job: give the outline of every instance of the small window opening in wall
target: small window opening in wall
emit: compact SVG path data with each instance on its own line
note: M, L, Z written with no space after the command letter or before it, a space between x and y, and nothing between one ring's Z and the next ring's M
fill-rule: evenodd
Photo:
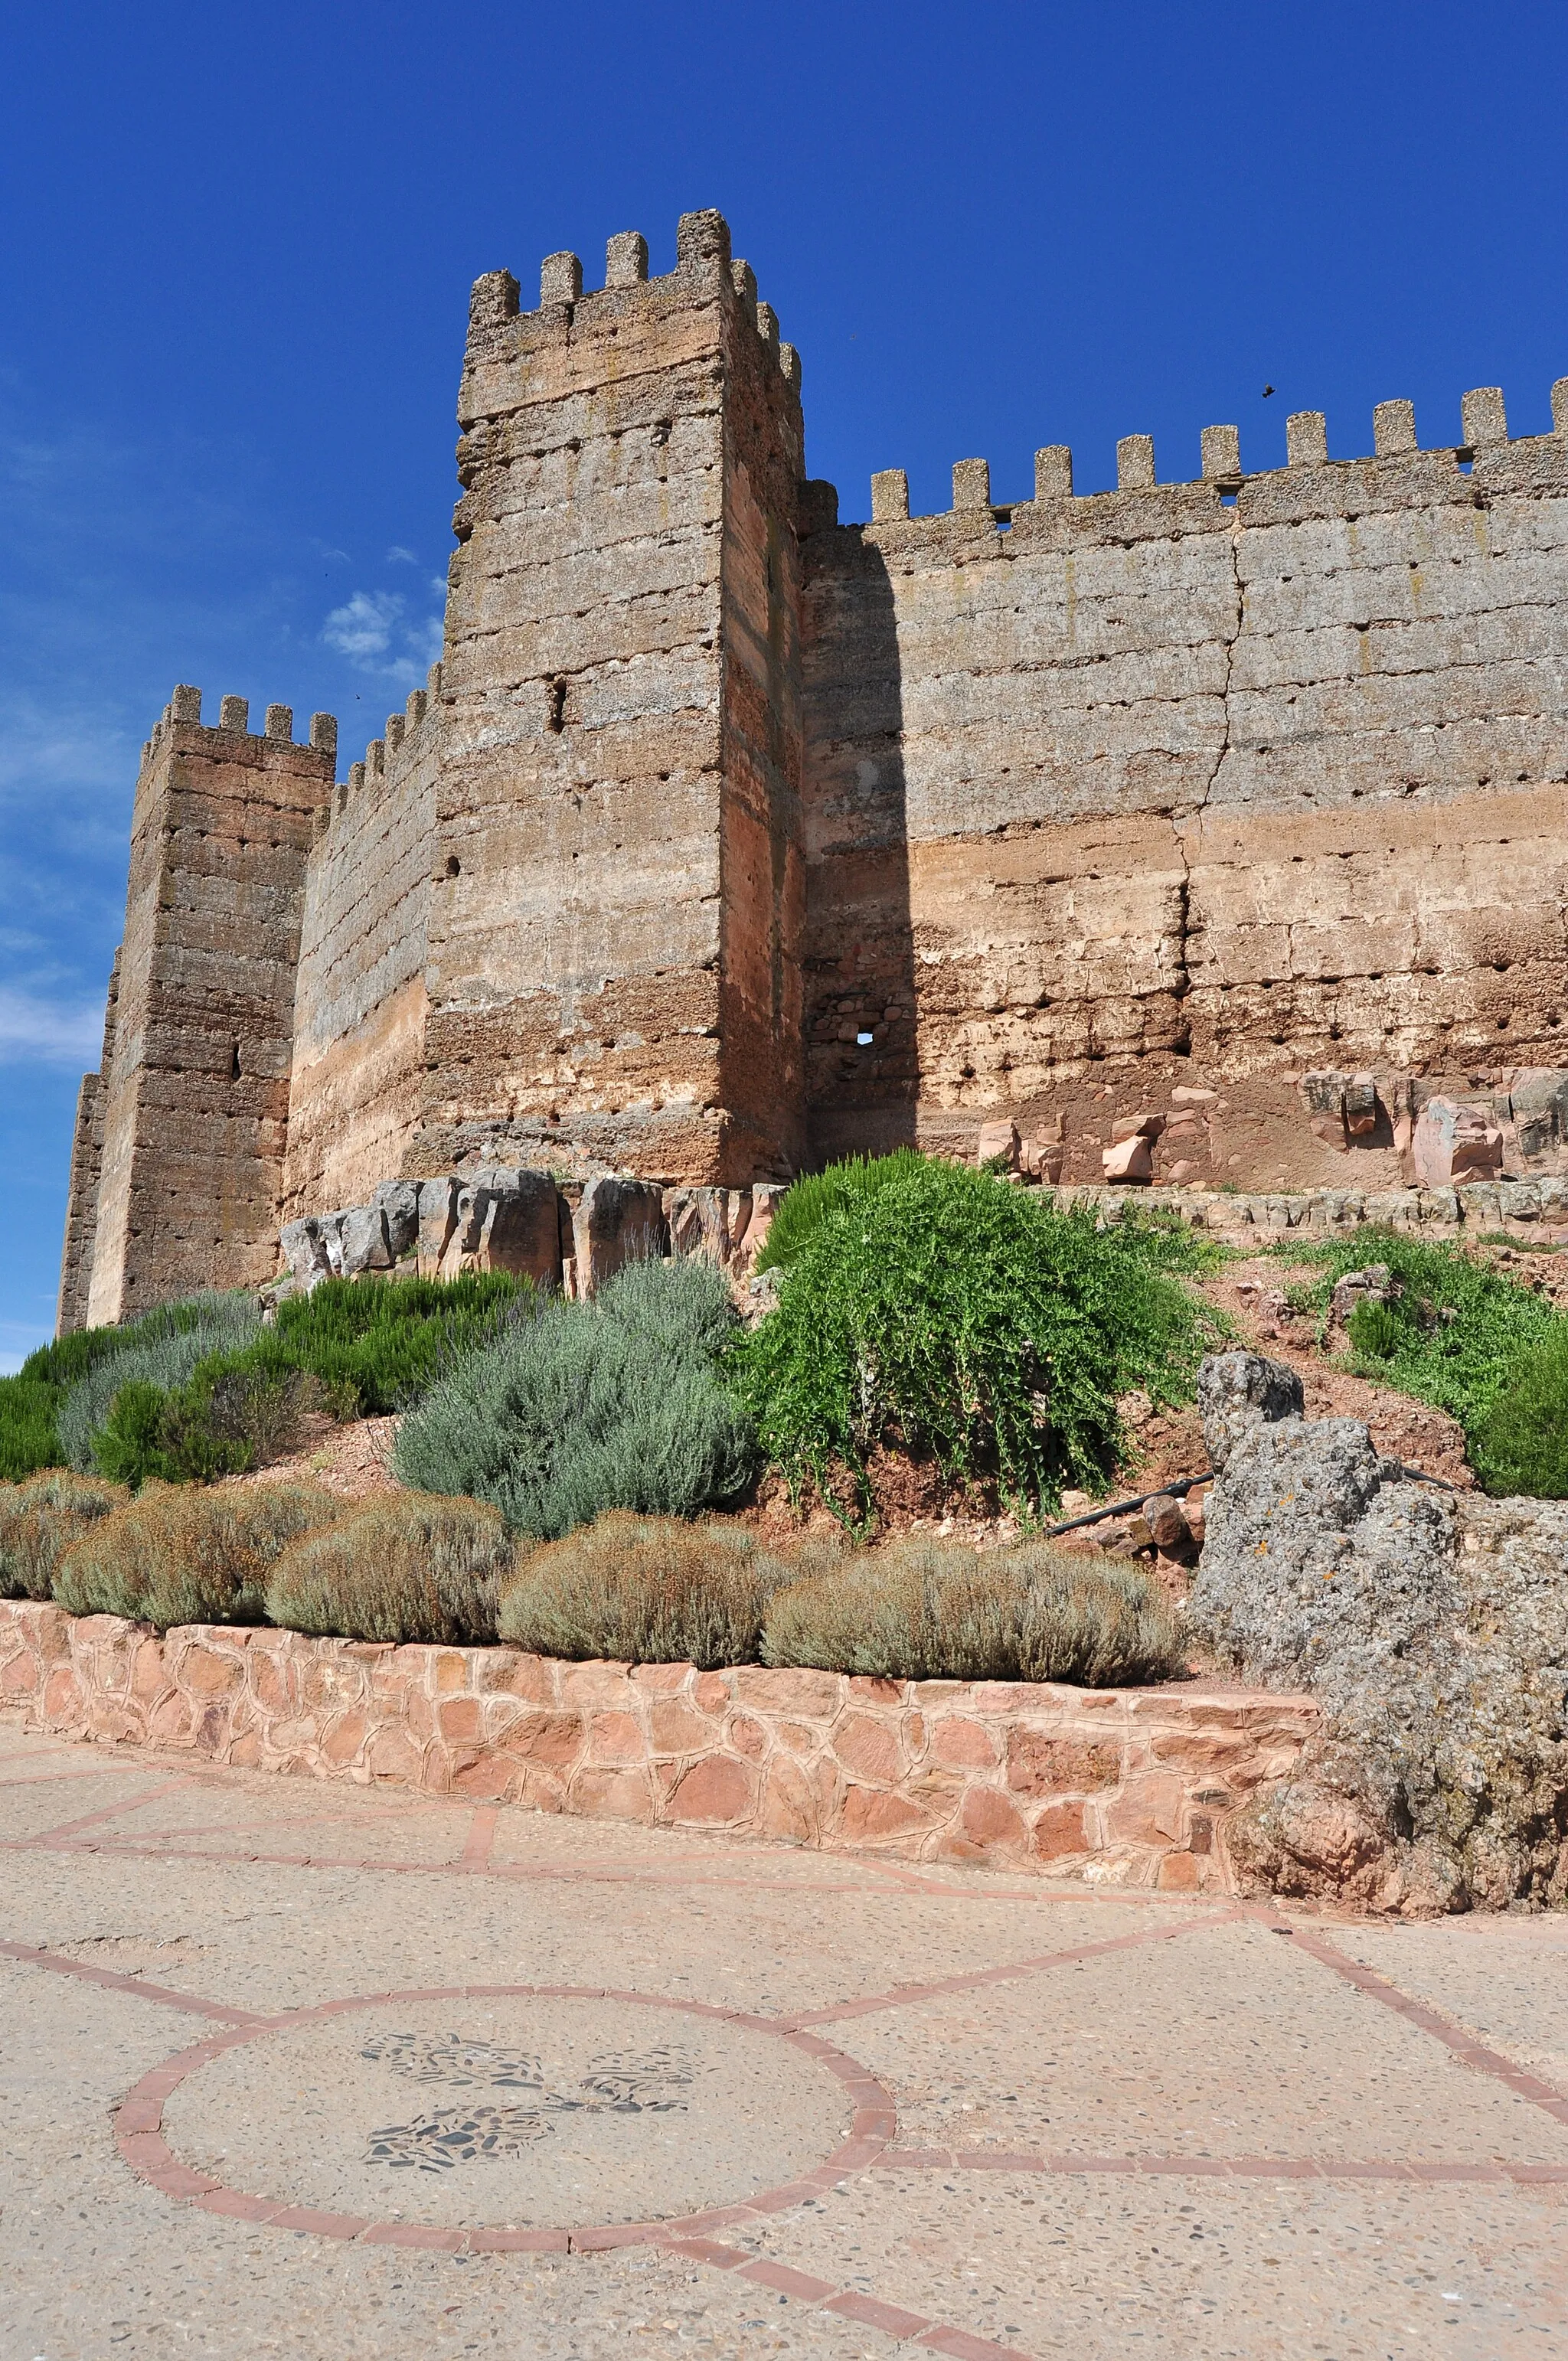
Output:
M548 721L548 729L552 734L559 734L563 731L566 686L565 680L558 679L551 683Z
M454 854L447 857L445 863L445 873L448 878L456 878L461 873L460 858Z
M870 1031L861 1030L857 1033L857 1045L862 1048L872 1045L873 1036Z
M236 1040L231 1047L230 1080L238 1080L241 1075L241 1063L239 1044Z

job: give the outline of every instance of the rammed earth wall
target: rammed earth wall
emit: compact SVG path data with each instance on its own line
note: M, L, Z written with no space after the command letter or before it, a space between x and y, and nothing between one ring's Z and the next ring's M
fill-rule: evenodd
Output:
M81 1095L61 1295L61 1328L115 1317L193 1286L263 1280L282 1222L365 1202L376 1183L493 1164L731 1189L899 1141L973 1156L985 1120L1011 1116L1059 1178L1098 1182L1118 1117L1162 1114L1154 1179L1284 1190L1409 1183L1400 1124L1437 1094L1527 1109L1506 1137L1508 1169L1533 1178L1568 1163L1568 379L1552 388L1552 431L1511 435L1498 389L1464 395L1456 439L1422 449L1409 402L1379 403L1357 456L1332 456L1321 413L1287 421L1288 465L1251 470L1234 425L1201 429L1190 481L1162 481L1148 436L1122 439L1113 489L1075 492L1070 452L1040 448L1029 499L996 498L986 460L958 462L949 509L915 516L900 470L874 478L869 522L840 523L835 487L806 479L801 365L716 212L682 217L672 270L653 273L640 234L612 237L597 289L569 252L545 258L533 306L504 269L475 281L459 393L458 482L441 664L338 785L328 716L295 748L284 708L255 736L236 698L203 728L201 692L182 686L148 747L137 798L125 945L104 1069ZM1376 1120L1338 1126L1325 1073L1358 1082Z
M194 1754L216 1763L508 1800L543 1810L906 1859L977 1861L1011 1870L1179 1890L1232 1891L1225 1819L1263 1788L1288 1778L1318 1723L1311 1699L1203 1683L1105 1691L1021 1684L882 1681L811 1671L557 1662L509 1650L369 1645L264 1629L185 1627L164 1636L109 1616L73 1619L49 1605L0 1601L0 1700L49 1731Z

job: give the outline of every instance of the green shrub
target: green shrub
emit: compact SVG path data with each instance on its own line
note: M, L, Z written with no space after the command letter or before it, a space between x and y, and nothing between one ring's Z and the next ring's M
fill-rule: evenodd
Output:
M304 1632L331 1634L367 1641L463 1644L494 1641L499 1588L511 1564L510 1540L499 1510L474 1500L402 1492L367 1502L324 1529L306 1532L280 1555L267 1587L267 1608L273 1623Z
M0 1487L0 1597L49 1600L60 1558L85 1529L106 1517L126 1499L124 1491L114 1484L61 1469L36 1474L22 1485Z
M888 1185L917 1177L928 1160L916 1149L903 1147L881 1158L852 1158L828 1167L823 1172L804 1176L791 1186L780 1204L756 1261L755 1269L788 1268L796 1261L825 1219L831 1215L861 1210Z
M951 1480L993 1477L1003 1496L1035 1516L1055 1504L1064 1483L1101 1491L1125 1448L1116 1399L1140 1388L1158 1405L1190 1399L1201 1355L1226 1334L1223 1322L1183 1286L1179 1274L1207 1266L1214 1253L1190 1232L1127 1219L1099 1227L1091 1209L1061 1213L1039 1195L984 1174L905 1152L876 1189L835 1206L817 1192L813 1217L790 1250L778 1306L729 1356L736 1389L754 1417L764 1451L796 1492L808 1476L831 1502L839 1472L848 1471L864 1517L872 1506L866 1458L883 1443L932 1457Z
M1314 1246L1290 1245L1288 1258L1317 1267L1318 1277L1290 1292L1297 1308L1318 1315L1320 1342L1326 1330L1332 1286L1344 1273L1376 1262L1387 1265L1398 1290L1382 1305L1359 1304L1352 1313L1349 1334L1354 1354L1365 1356L1366 1376L1449 1412L1463 1428L1473 1455L1499 1396L1511 1386L1520 1358L1565 1333L1568 1323L1529 1288L1486 1268L1459 1246L1419 1242L1399 1232L1367 1226L1346 1237Z
M416 1488L491 1500L515 1530L543 1539L554 1538L613 1508L687 1517L733 1499L754 1472L755 1445L747 1416L721 1380L716 1352L738 1324L724 1280L708 1264L693 1262L628 1267L588 1304L544 1300L493 1341L462 1356L402 1421L394 1447L394 1466L404 1482Z
M1486 1489L1495 1495L1558 1499L1568 1498L1568 1323L1560 1323L1552 1334L1531 1351L1517 1358L1505 1375L1505 1388L1476 1428L1470 1457Z
M1386 1301L1363 1300L1353 1306L1347 1324L1347 1335L1354 1351L1364 1357L1389 1361L1398 1351L1406 1331L1398 1314Z
M617 1510L534 1552L502 1592L498 1625L502 1639L537 1653L571 1658L604 1658L630 1662L689 1662L704 1669L756 1661L768 1596L788 1574L744 1526L639 1517Z
M259 1332L259 1309L254 1298L242 1293L207 1293L163 1307L121 1328L90 1331L67 1342L78 1350L69 1356L55 1348L61 1367L79 1358L83 1365L71 1379L57 1417L60 1440L70 1464L81 1471L111 1472L97 1457L96 1440L107 1429L115 1397L127 1386L153 1388L165 1396L184 1385L201 1363L215 1353L232 1350L253 1340ZM146 1396L139 1396L132 1426L145 1426L149 1413ZM124 1449L111 1455L123 1466Z
M345 1404L345 1414L384 1414L401 1409L419 1396L457 1356L496 1334L532 1303L535 1292L529 1279L505 1273L464 1273L450 1280L371 1277L322 1281L310 1294L288 1299L278 1305L275 1325L261 1332L247 1358L248 1366L275 1374L297 1372L312 1377Z
M39 1469L61 1464L64 1456L57 1424L58 1409L63 1397L62 1389L45 1378L20 1374L0 1378L0 1482L16 1483Z
M345 1513L345 1503L315 1485L285 1482L197 1489L152 1484L87 1531L63 1555L55 1577L54 1596L72 1614L110 1613L150 1623L161 1631L181 1623L264 1620L267 1586L278 1555L301 1535L334 1521Z
M769 1606L762 1641L763 1662L887 1677L1053 1681L1094 1686L1143 1683L1168 1677L1181 1667L1174 1617L1154 1580L1132 1563L1090 1560L1034 1543L986 1553L912 1535L836 1570L780 1588Z

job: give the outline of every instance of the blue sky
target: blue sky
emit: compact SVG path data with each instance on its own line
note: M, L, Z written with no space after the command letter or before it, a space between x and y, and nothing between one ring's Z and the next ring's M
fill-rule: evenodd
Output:
M136 752L175 682L340 716L345 764L432 659L450 532L453 412L470 280L509 266L531 295L545 252L575 247L598 285L608 235L641 228L656 269L671 268L678 213L717 204L803 358L810 471L838 481L845 517L865 516L872 468L906 466L916 508L946 507L952 460L988 456L996 500L1025 496L1036 445L1069 442L1080 490L1113 481L1117 436L1152 431L1161 478L1195 476L1202 424L1238 422L1246 467L1281 464L1288 411L1325 409L1333 456L1369 450L1374 401L1412 397L1423 442L1457 441L1462 390L1501 382L1515 433L1546 429L1552 379L1568 373L1564 215L1568 13L1560 6L1089 5L609 6L334 5L20 5L5 0L0 99L0 1349L4 1367L51 1331L72 1108L79 1073L96 1063L104 988L120 928Z

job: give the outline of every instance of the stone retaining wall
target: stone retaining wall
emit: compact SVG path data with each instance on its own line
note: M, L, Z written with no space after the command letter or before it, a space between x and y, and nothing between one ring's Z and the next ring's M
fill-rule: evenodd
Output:
M1311 1699L1204 1683L1106 1691L1006 1683L896 1682L809 1671L555 1662L510 1650L374 1645L263 1629L188 1626L165 1635L109 1616L74 1619L49 1605L0 1601L0 1701L51 1732L191 1753L217 1763L365 1783L387 1782L590 1817L924 1861L973 1861L1031 1873L1078 1874L1093 1883L1232 1891L1226 1817L1264 1786L1288 1777L1319 1719Z
M1366 1190L1350 1188L1259 1193L1174 1187L1068 1185L1048 1191L1057 1206L1092 1205L1113 1220L1127 1208L1170 1214L1231 1241L1245 1244L1271 1239L1294 1229L1321 1234L1373 1224L1420 1233L1426 1237L1504 1230L1525 1240L1568 1231L1568 1178L1550 1176L1542 1179L1472 1183L1461 1188Z

